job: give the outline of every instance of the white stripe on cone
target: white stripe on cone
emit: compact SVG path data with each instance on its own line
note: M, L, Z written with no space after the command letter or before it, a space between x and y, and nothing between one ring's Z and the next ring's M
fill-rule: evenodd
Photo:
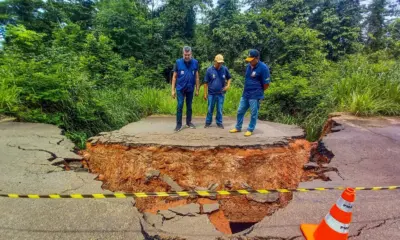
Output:
M344 224L338 221L331 216L330 213L328 213L325 218L325 221L330 228L337 232L341 234L347 234L349 231L349 224Z
M352 202L349 202L345 200L341 197L337 200L336 204L339 209L343 211L348 213L351 212L352 212L353 204Z

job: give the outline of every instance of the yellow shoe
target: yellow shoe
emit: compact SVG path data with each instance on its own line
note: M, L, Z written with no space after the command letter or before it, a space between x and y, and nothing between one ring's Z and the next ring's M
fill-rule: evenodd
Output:
M232 129L228 132L232 133L236 133L241 131L237 129L235 127L234 129Z
M248 131L245 131L247 132L243 135L247 137L248 137L252 135L252 132Z

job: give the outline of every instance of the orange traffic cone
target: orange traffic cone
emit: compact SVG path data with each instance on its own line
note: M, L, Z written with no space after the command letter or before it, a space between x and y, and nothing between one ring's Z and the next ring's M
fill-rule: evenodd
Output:
M311 224L301 224L300 228L306 240L347 240L349 231L349 225L351 221L353 204L355 200L355 190L352 188L347 188L342 194L336 203L331 209L330 211L320 223L319 225Z

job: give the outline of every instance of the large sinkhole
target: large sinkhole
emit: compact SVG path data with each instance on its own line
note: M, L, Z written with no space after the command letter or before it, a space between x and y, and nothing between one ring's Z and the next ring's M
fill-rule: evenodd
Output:
M301 138L302 131L283 125L274 124L270 129L268 124L259 123L258 129L267 133L260 132L252 139L246 138L242 135L230 135L224 132L214 133L218 130L203 129L199 130L188 129L178 134L172 134L160 131L162 125L168 123L168 119L151 118L132 126L128 126L118 131L107 133L103 133L91 139L84 154L84 158L88 168L94 173L98 174L98 179L104 182L103 188L113 191L124 192L151 192L223 190L296 188L300 181L308 180L310 173L304 170L304 165L309 162L312 144ZM158 227L178 215L193 216L206 215L218 231L229 234L242 231L260 221L266 216L272 214L278 209L286 206L292 198L292 193L272 193L268 194L254 194L237 196L179 197L152 197L136 199L136 206L145 216L159 216L163 221L152 221L154 227ZM273 141L266 140L266 134L271 134L275 134ZM296 136L277 136L277 133Z

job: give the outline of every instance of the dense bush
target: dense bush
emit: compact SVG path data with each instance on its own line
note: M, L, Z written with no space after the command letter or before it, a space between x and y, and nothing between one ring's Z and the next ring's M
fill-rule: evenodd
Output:
M7 0L0 2L0 25L6 26L6 41L0 55L0 114L14 115L23 121L41 122L54 124L64 129L67 135L82 147L86 138L99 132L112 130L151 114L175 114L176 100L171 99L169 82L174 61L180 57L182 45L192 45L194 57L200 61L200 80L216 55L222 52L233 77L232 87L226 96L224 111L226 115L235 115L244 84L245 58L249 49L256 48L261 51L261 59L270 66L272 82L260 109L260 119L304 126L309 140L317 139L322 126L331 111L345 111L360 115L400 115L400 22L396 15L398 5L383 1L373 0L365 13L358 1L306 1L302 0L274 1L247 0L248 9L242 12L238 0L220 0L214 8L210 1L198 0L183 1L167 0L158 9L145 3L149 1L130 0L112 1L107 0L91 1L45 1ZM194 101L194 114L205 116L206 104L201 93ZM385 18L390 12L391 18Z

